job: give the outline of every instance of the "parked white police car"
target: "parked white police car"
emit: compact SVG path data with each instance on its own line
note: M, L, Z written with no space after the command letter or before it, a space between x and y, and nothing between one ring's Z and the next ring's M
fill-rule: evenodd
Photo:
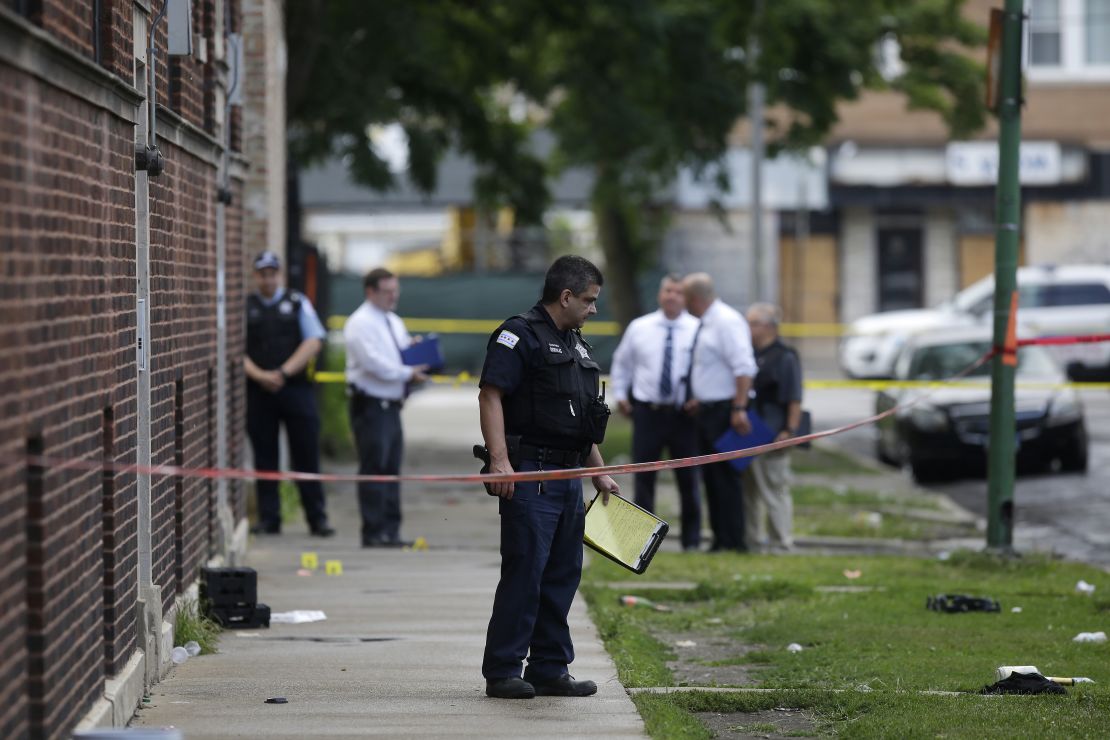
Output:
M839 357L841 368L850 378L891 378L896 359L909 337L916 332L944 327L991 326L994 284L993 274L973 284L936 308L885 312L862 317L851 324L841 343ZM1020 267L1017 276L1019 288L1018 320L1025 334L1032 336L1078 335L1110 332L1110 264ZM1052 354L1074 380L1110 379L1110 343L1052 347Z

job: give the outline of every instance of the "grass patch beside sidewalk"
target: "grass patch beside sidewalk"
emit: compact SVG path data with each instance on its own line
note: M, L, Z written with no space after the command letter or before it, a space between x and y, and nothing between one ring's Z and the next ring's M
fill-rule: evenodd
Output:
M1109 611L1105 598L1076 594L1074 585L1081 578L1097 585L1097 595L1110 591L1110 575L1091 567L1034 557L1008 561L960 551L945 561L880 556L792 557L660 553L650 566L650 581L661 586L669 581L695 581L695 590L659 588L634 592L673 607L669 613L621 606L617 598L628 591L608 588L608 581L629 581L628 571L595 557L584 575L583 592L624 685L631 687L674 685L669 663L684 649L658 637L685 634L696 640L708 634L726 637L733 647L721 649L718 662L742 661L759 666L757 686L777 690L766 694L726 694L636 695L652 737L697 737L700 724L690 711L736 712L785 706L812 709L821 731L860 737L984 736L1103 736L1110 711L1110 645L1072 642L1078 632L1106 629ZM972 693L992 682L998 665L1036 665L1047 675L1087 676L1099 683L1071 688L1067 697L980 697ZM940 592L990 596L1001 601L1002 613L945 614L925 610L925 598ZM916 693L927 690L970 692L956 696L935 696ZM801 643L802 652L787 652L787 644ZM858 579L845 578L845 571L862 571Z

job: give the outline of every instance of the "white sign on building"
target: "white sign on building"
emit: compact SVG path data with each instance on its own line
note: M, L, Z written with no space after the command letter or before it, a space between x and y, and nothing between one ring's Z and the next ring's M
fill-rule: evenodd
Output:
M978 142L952 142L947 145L945 156L945 166L947 179L951 184L959 186L980 186L993 185L997 182L999 154L997 142L982 141ZM1021 142L1019 160L1019 177L1022 185L1055 185L1062 182L1063 174L1061 148L1059 143L1050 141Z

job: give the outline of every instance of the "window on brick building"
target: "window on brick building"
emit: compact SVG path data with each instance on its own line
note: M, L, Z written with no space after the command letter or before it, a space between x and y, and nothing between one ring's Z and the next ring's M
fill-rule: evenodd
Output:
M1025 53L1029 80L1037 82L1110 81L1110 0L1027 0L1027 13Z
M1042 66L1055 67L1060 65L1062 40L1060 9L1060 0L1031 0L1029 16L1029 62L1031 66Z

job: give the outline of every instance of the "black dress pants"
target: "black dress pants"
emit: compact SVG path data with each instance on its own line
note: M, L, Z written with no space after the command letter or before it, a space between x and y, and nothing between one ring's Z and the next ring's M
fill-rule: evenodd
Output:
M399 475L403 456L403 437L400 414L400 402L384 401L367 396L355 394L350 403L350 417L359 457L359 475ZM400 537L401 513L399 482L385 483L360 482L357 486L362 523L362 540L365 545L380 542L397 542Z
M632 447L633 462L659 461L665 448L672 459L696 456L699 452L699 442L694 419L676 407L656 407L650 404L634 401L632 415L633 426ZM696 468L689 467L674 470L680 495L681 541L684 548L698 548L701 540L701 511ZM635 503L654 513L656 471L635 474Z
M292 470L299 472L319 473L319 440L320 424L316 403L314 388L310 383L289 382L276 393L271 393L254 383L249 382L247 396L247 429L253 452L255 469L262 471L276 471L280 469L279 450L280 426L284 425L288 439ZM278 482L258 480L256 486L260 526L273 531L279 531L281 527L280 498L278 492ZM297 485L306 519L313 530L327 525L324 491L319 481L298 481Z
M744 513L743 508L741 474L726 461L702 466L702 471L711 528L714 535L712 550L745 550L744 539ZM717 453L714 443L730 426L731 410L731 401L702 403L695 418L696 422L701 454Z

